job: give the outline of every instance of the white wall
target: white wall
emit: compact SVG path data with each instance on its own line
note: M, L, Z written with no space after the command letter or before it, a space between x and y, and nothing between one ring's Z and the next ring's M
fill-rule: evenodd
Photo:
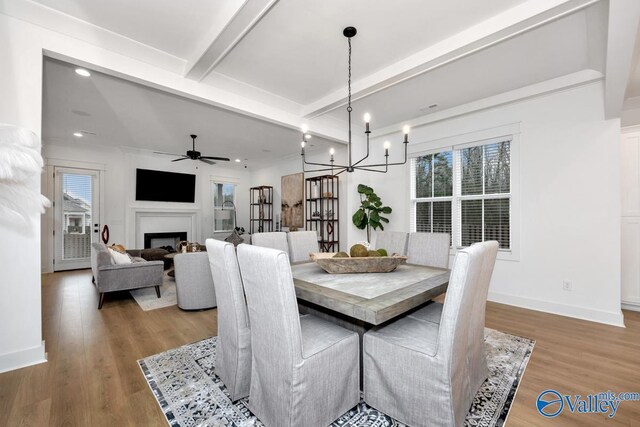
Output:
M103 200L101 225L108 224L110 231L110 243L119 243L128 248L137 248L135 224L135 210L143 209L169 211L197 211L197 220L198 229L195 236L189 236L190 240L204 244L205 239L210 237L225 238L229 232L213 234L213 201L211 191L211 180L236 183L237 219L239 225L246 228L248 221L249 187L250 177L249 171L234 163L227 164L220 162L215 165L208 165L202 162L188 161L173 163L170 157L152 154L139 150L83 144L82 140L69 142L50 144L44 141L43 152L47 166L83 166L103 170ZM196 174L196 194L195 203L175 203L140 201L135 201L135 168L149 169L192 174ZM51 254L54 248L50 232L42 242L43 257L42 262L43 271L48 272L52 271ZM45 175L45 195L52 199L51 173ZM53 209L50 209L43 221L51 228L53 225Z
M621 251L621 297L623 308L640 311L640 129L636 127L624 130L621 140L621 189L622 193L621 208L621 230L622 234Z
M45 361L44 343L42 342L41 325L40 250L40 212L34 212L28 225L23 227L0 220L0 270L2 274L0 281L0 372ZM41 131L42 67L42 55L38 37L16 21L0 15L0 56L2 61L0 72L0 122L24 127L40 135ZM34 179L30 186L35 190L40 192L40 180Z
M433 148L441 144L439 140L507 125L520 127L520 174L514 178L520 180L520 230L514 230L520 237L519 261L498 260L490 289L490 299L523 307L617 325L623 324L620 302L620 163L619 148L620 120L603 120L602 84L596 83L419 127L411 131L411 145L423 149ZM409 230L409 182L408 165L385 175L369 174L363 177L394 210L390 229ZM362 234L351 227L348 239L350 243L360 240ZM389 139L397 148L400 135L392 135L375 141L380 147L383 139ZM563 280L571 280L573 291L562 290Z

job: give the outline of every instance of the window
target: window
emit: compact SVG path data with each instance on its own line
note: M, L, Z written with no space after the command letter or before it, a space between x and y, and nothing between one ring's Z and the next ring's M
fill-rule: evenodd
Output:
M422 232L445 232L451 234L452 228L453 172L453 151L447 151L427 155L416 158L413 163L415 182L415 231Z
M446 232L452 234L452 246L465 247L477 242L489 240L498 240L501 249L508 250L512 247L511 234L511 139L503 138L498 140L462 146L413 158L411 166L412 186L411 206L413 231L422 232Z
M214 182L212 185L214 212L214 232L231 232L235 226L234 222L235 190L235 184Z

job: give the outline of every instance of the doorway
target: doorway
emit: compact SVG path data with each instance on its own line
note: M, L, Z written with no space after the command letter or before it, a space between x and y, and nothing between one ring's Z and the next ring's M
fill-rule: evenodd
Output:
M55 197L54 230L54 271L60 271L91 267L91 243L99 241L100 222L99 191L100 170L60 167L54 167Z

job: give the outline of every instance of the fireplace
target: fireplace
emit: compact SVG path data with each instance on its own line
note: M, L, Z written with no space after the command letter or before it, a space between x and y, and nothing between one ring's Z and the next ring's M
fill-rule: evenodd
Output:
M145 249L149 248L166 246L170 246L174 249L176 249L177 245L180 241L187 240L187 232L185 231L183 232L171 232L149 233L144 233L144 247Z

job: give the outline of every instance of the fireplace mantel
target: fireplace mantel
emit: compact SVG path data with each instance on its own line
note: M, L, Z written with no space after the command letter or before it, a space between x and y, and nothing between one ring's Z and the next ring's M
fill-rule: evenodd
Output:
M132 208L132 214L134 227L133 234L136 248L144 248L144 233L187 232L187 240L192 241L196 241L199 236L199 211L191 209L165 209L143 208Z

